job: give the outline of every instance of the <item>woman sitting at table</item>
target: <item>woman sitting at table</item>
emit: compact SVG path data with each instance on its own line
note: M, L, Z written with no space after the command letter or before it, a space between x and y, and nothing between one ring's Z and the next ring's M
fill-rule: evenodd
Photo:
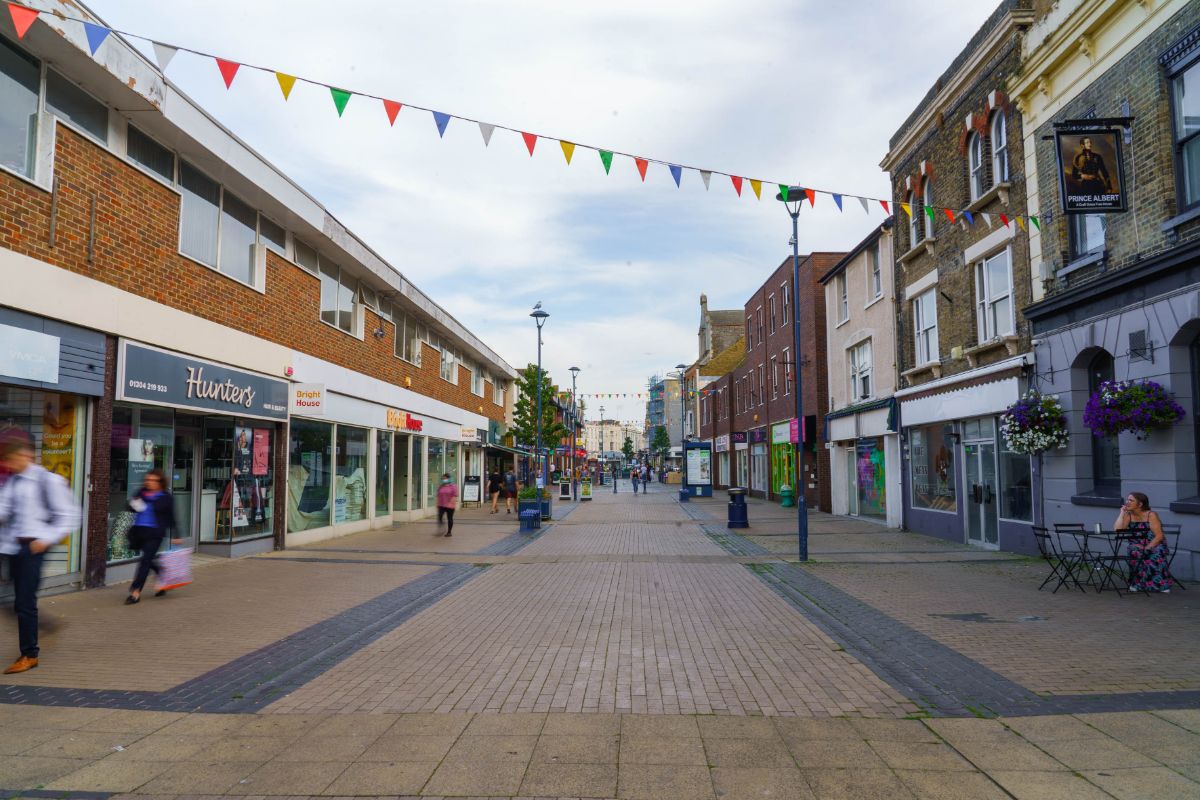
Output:
M1131 569L1128 589L1133 592L1169 592L1171 580L1168 569L1169 553L1158 514L1151 510L1148 496L1140 492L1131 492L1125 500L1114 527L1117 531L1129 530L1135 535L1130 543L1128 556Z

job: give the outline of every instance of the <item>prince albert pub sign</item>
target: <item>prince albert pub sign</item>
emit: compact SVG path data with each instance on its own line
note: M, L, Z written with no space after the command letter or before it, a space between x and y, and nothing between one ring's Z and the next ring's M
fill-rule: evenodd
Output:
M1090 214L1124 212L1128 207L1123 176L1122 127L1128 126L1132 120L1123 118L1114 120L1086 120L1056 124L1054 135L1057 155L1062 211L1067 214Z

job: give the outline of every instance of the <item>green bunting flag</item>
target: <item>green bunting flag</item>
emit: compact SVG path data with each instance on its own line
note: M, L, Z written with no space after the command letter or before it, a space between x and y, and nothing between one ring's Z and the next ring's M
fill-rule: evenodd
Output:
M783 202L788 202L789 198L789 187L783 184L779 184L780 194Z
M611 166L613 157L613 153L611 151L599 150L599 154L604 166L606 174L610 173Z
M351 93L341 89L330 87L331 95L339 116L341 117L351 97Z

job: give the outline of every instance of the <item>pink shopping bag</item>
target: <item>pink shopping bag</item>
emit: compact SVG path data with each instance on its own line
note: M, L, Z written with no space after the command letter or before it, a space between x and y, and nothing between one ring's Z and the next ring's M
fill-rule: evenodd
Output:
M191 549L178 549L161 553L158 557L160 568L156 589L164 591L179 588L192 583L191 568Z

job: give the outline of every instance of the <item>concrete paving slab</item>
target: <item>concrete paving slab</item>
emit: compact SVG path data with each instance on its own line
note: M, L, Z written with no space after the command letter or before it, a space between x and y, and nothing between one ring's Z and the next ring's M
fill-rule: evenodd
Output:
M376 796L418 795L438 765L436 761L395 761L391 762L352 763L324 790L329 795L353 797Z
M623 800L716 800L708 768L695 766L672 766L633 764L622 764L619 770L617 796Z
M131 745L144 735L138 734L103 732L89 732L77 730L63 733L36 746L27 751L25 755L61 758L100 758Z
M660 737L640 738L623 736L620 745L620 764L625 765L630 764L696 766L704 766L708 763L702 740L698 737L687 738L671 737Z
M1026 770L1016 771L998 770L989 772L989 775L1017 800L1111 800L1112 796L1084 778L1070 772Z
M424 794L450 796L509 796L517 794L526 771L526 763L491 763L483 764L460 761L456 762L443 762L435 771L423 790Z
M717 797L723 800L807 800L815 797L801 771L795 767L779 768L752 768L723 767L712 770L711 777Z
M383 735L372 744L356 759L361 762L392 761L439 762L443 759L457 740L456 736Z
M70 773L48 784L46 788L52 790L111 793L126 792L133 792L171 767L172 763L166 762L134 761L110 758L97 761L79 770Z
M807 769L818 769L851 768L868 770L886 768L886 764L865 741L853 740L806 740L788 742L789 749L798 766Z
M1073 740L1045 742L1039 745L1044 751L1073 770L1081 771L1110 768L1117 769L1139 767L1155 767L1160 765L1145 755L1114 740L1106 739Z
M175 764L141 787L140 792L153 795L186 795L201 794L222 795L230 791L233 786L262 766L263 762L184 762Z
M464 714L409 713L400 715L389 729L380 737L407 735L460 736L473 719L473 715Z
M618 767L614 764L555 763L534 763L529 766L522 782L520 792L530 797L612 797L616 792L618 777Z
M615 714L581 713L557 713L547 715L541 732L542 736L574 735L581 736L615 736L621 733L623 715Z
M895 769L895 774L908 789L920 800L1010 800L1010 795L983 773L975 772L955 772L952 776L940 771L928 771L901 769Z
M264 765L233 785L226 793L230 795L319 795L350 766L347 761L309 761L301 763L276 760Z
M955 749L979 769L989 773L996 770L1047 771L1056 771L1067 770L1066 766L1051 757L1034 745L1025 741L1018 740L1013 742L979 741L963 741L954 743Z
M657 716L634 714L622 716L621 733L623 737L641 738L662 737L700 737L699 728L696 716Z
M716 767L756 768L786 768L795 766L795 761L782 741L777 738L763 738L714 738L705 739L704 744L709 765Z
M556 764L618 764L619 744L619 736L596 736L550 735L542 734L533 752L532 763Z
M818 800L900 800L906 798L910 799L915 796L891 771L885 769L806 769L802 772Z
M891 769L903 769L927 771L974 771L975 767L968 762L951 747L942 743L917 742L913 741L869 741L870 746L884 761ZM947 776L946 780L951 783L953 779Z
M1143 798L1153 798L1157 800L1193 800L1200 795L1200 784L1174 771L1164 767L1152 767L1147 768L1091 770L1082 772L1085 778L1120 800L1139 800Z
M458 739L445 756L445 763L455 762L479 764L527 764L530 760L538 740L537 736L498 735L474 736L465 734Z
M0 787L10 790L35 789L86 766L90 762L84 759L58 758L39 756L13 756L0 759Z

